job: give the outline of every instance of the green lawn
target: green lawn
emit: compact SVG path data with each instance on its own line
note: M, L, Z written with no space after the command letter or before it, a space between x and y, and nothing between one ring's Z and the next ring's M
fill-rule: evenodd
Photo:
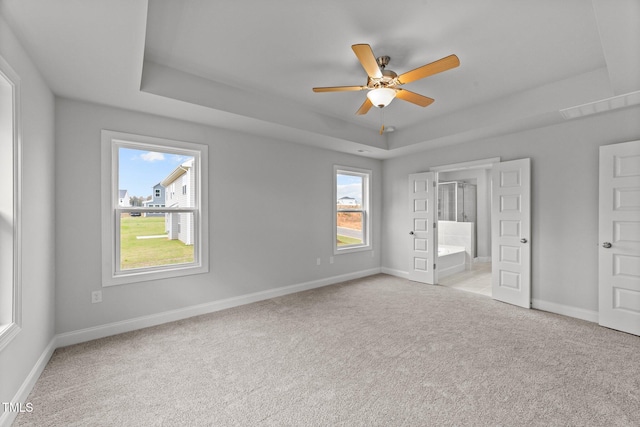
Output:
M121 221L121 270L166 265L190 263L194 261L194 248L190 245L186 245L179 240L169 240L165 238L137 239L138 236L149 236L166 235L164 227L165 221L164 217L136 217L122 216Z
M341 235L337 235L337 245L340 246L350 245L357 244L361 244L363 243L361 239L349 237Z

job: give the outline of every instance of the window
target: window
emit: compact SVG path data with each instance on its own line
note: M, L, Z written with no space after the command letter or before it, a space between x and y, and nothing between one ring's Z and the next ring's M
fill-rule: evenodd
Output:
M369 212L370 196L370 185L371 171L360 169L334 166L334 194L335 208L334 221L335 239L334 254L371 249L369 228L370 218Z
M161 190L159 189L155 189L155 198L160 198L161 196Z
M102 211L103 245L103 286L114 285L208 272L208 212L207 205L208 147L204 145L107 131L102 131L102 141L103 207ZM165 188L164 205L155 206L123 205L118 203L119 194L127 193L132 200L147 200L151 194L158 194L157 183ZM174 192L176 182L189 188L189 196L176 196Z
M19 118L19 78L9 65L0 56L0 213L0 351L18 334L21 328L21 301L20 216L21 186L21 150Z

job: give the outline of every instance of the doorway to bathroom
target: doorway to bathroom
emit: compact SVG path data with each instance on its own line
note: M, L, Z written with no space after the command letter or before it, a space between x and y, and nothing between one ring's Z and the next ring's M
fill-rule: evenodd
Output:
M531 308L531 220L530 216L531 182L531 160L526 158L502 162L497 158L431 168L428 172L410 174L408 178L409 192L411 262L408 279L428 284L440 284L440 271L453 274L469 270L477 262L483 261L480 250L476 246L473 236L478 235L477 244L490 248L487 258L491 263L491 298L525 308ZM483 178L486 184L490 209L486 209L489 226L485 228L487 241L480 239L480 207L476 210L478 230L468 234L466 244L459 239L456 244L446 248L446 237L440 236L444 247L438 247L439 234L448 233L438 219L438 183L440 174L478 169L491 171L490 179L488 173L480 173L476 181L476 192ZM458 229L448 232L460 238ZM485 197L478 198L476 193L476 204Z
M492 297L491 234L491 176L493 163L499 163L499 157L475 162L470 162L436 167L429 170L436 172L437 204L437 218L438 266L437 273L439 285L458 289Z

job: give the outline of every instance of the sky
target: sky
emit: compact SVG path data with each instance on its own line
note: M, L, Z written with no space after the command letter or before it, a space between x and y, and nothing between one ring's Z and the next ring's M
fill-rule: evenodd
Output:
M358 176L337 174L336 180L337 184L337 199L344 197L350 197L356 199L359 204L362 198L362 177Z
M191 158L191 157L159 152L154 152L120 147L119 152L119 189L128 190L129 196L146 197L152 195L153 187L165 178L178 166Z

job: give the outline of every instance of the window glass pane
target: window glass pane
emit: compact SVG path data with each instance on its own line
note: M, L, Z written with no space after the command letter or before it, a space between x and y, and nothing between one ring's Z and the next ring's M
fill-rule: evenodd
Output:
M360 245L364 243L363 236L363 213L358 211L352 212L343 212L337 211L337 225L336 242L338 247L350 245Z
M14 134L13 87L11 82L0 72L0 214L0 333L13 322L14 286L14 228L15 224L14 211L14 180L16 176L14 170Z
M122 214L120 220L120 270L125 270L192 263L194 262L194 214L190 213L145 213L140 216L132 216L128 214Z
M159 151L152 151L118 147L118 207L195 207L195 200L187 195L197 193L187 190L187 186L195 186L195 166L194 157ZM169 213L161 212L147 213L133 212L121 214L120 231L120 258L119 263L121 271L133 269L186 264L195 262L194 241L194 213ZM176 181L183 187L182 194L175 194L174 190Z
M349 174L337 173L336 180L337 207L336 234L336 243L338 247L353 245L361 245L365 243L363 236L364 227L363 200L363 176Z
M337 173L337 206L338 210L345 209L362 209L363 189L363 176L357 176Z
M164 186L160 185L164 180L165 185L173 187L176 180L180 179L181 184L184 174L184 170L193 165L193 157L158 151L151 151L119 147L118 152L118 180L119 186L118 203L119 207L144 206L143 202L153 200L155 204L165 206L164 193ZM178 202L174 196L172 204ZM179 206L185 206L184 202Z

